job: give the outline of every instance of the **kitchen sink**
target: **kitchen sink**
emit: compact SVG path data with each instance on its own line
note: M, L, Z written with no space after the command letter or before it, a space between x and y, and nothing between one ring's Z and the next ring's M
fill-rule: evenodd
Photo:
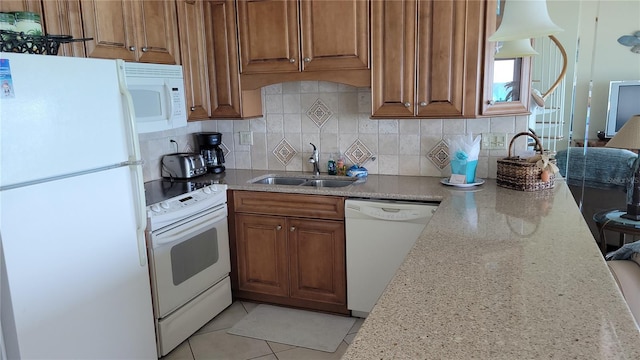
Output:
M319 179L295 177L290 177L271 176L251 181L252 184L279 185L300 186L319 187L345 187L353 184L360 179L356 178L327 179Z
M251 183L255 184L260 184L281 185L300 185L306 182L308 180L304 178L284 177L269 177L254 181Z
M302 186L323 187L343 187L348 186L354 183L358 179L348 180L344 180L324 179L313 179L301 184Z

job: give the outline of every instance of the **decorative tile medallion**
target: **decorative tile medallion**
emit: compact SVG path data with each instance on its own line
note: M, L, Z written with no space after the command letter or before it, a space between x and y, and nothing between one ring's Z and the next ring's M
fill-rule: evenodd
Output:
M277 145L273 151L273 153L280 162L285 166L294 158L297 152L293 147L286 139L282 139L278 145Z
M449 151L447 143L443 140L441 140L428 152L427 156L432 163L437 167L442 170L448 165L450 161L449 156Z
M223 143L222 142L219 146L222 150L223 151L223 155L226 157L229 153L230 151L227 146Z
M333 113L325 103L319 98L315 102L307 111L307 115L320 129L326 122L326 121L330 119Z
M358 138L345 152L345 156L354 164L361 164L373 156L373 154Z

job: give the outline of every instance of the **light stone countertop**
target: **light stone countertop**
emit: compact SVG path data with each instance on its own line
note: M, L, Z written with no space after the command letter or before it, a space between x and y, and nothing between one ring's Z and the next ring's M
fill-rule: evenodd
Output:
M248 180L276 171L227 170L223 181L230 189L328 194L341 196L440 201L440 206L349 347L343 359L559 359L640 359L640 333L568 188L563 181L557 181L554 189L529 193L497 187L494 180L487 180L484 185L466 190L442 185L439 178L403 176L369 175L365 183L341 188L326 189L248 184ZM296 176L302 173L282 173Z

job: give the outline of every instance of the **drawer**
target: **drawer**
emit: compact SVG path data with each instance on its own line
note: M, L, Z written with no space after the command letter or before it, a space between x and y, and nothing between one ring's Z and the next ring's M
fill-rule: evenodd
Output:
M296 194L247 191L233 191L233 197L235 212L299 217L306 218L344 220L344 198L335 196Z

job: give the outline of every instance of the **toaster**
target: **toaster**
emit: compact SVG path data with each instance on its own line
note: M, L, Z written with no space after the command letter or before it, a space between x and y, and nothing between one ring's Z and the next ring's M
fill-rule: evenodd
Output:
M207 173L207 168L203 156L195 153L175 153L163 156L161 164L161 176L164 178L175 178L186 179L202 175Z

